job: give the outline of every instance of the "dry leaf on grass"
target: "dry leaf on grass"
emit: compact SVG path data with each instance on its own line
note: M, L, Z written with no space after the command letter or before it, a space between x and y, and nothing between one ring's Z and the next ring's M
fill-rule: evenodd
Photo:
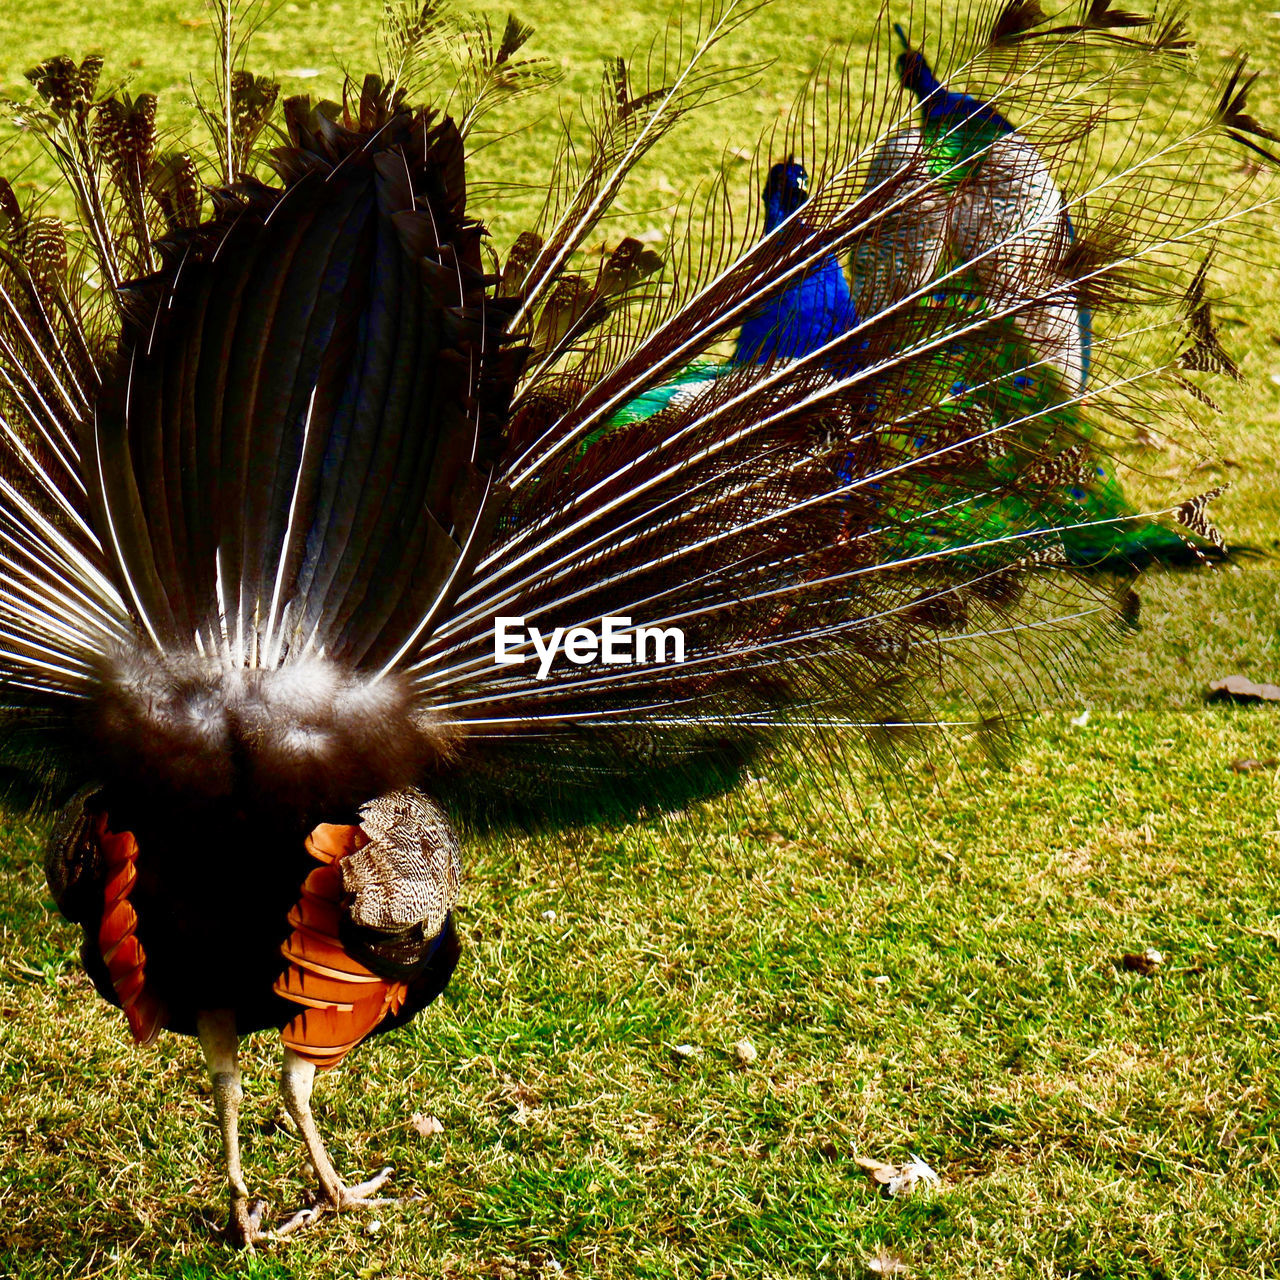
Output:
M1261 701L1280 702L1280 685L1265 683L1256 683L1241 675L1234 674L1213 681L1209 684L1207 696L1212 700L1228 700L1246 702L1256 702Z
M1139 973L1145 976L1153 976L1164 963L1164 958L1161 952L1153 948L1148 947L1142 953L1125 953L1121 959L1123 967L1127 970Z
M909 1274L909 1268L903 1259L898 1255L882 1247L876 1254L867 1261L867 1269L870 1274L880 1276L905 1276Z
M747 1066L757 1061L758 1053L751 1041L744 1037L734 1045L734 1052L740 1064Z
M931 1167L912 1152L908 1162L902 1165L879 1161L868 1157L856 1156L854 1162L868 1174L873 1184L886 1195L892 1197L911 1194L922 1184L940 1186L940 1177Z
M1234 772L1241 773L1274 769L1280 766L1280 761L1273 757L1262 760L1251 758L1239 758L1233 761L1230 767Z
M432 1114L414 1113L411 1120L411 1127L421 1137L426 1138L443 1133L444 1127L439 1118Z

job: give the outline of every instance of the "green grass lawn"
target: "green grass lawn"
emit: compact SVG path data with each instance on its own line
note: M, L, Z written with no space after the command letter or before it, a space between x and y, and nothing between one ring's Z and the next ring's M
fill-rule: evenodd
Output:
M317 1086L318 1117L344 1174L395 1165L397 1188L425 1198L370 1215L328 1219L290 1242L246 1258L220 1242L225 1206L211 1101L195 1042L166 1036L149 1052L131 1047L121 1015L97 999L78 965L76 933L52 912L40 867L44 828L11 813L0 844L0 1273L18 1276L709 1277L863 1276L874 1259L921 1277L1262 1278L1280 1269L1280 705L1206 704L1206 682L1233 671L1280 683L1280 604L1274 560L1141 582L1144 628L1050 704L1003 767L970 752L907 762L887 782L861 771L839 784L789 768L679 814L567 839L471 845L461 915L465 957L445 998L414 1023L357 1051ZM1259 235L1217 271L1226 335L1247 379L1222 391L1221 437L1208 462L1177 448L1134 454L1133 486L1178 476L1187 487L1234 481L1217 514L1232 541L1280 548L1280 245ZM176 130L190 122L188 76L206 74L210 32L199 0L8 1L0 10L0 93L19 93L24 69L51 53L99 49L136 90L165 90ZM731 56L777 58L758 91L715 107L678 135L625 198L620 226L659 233L675 196L777 119L828 42L870 36L871 17L850 32L846 6L781 0L732 39ZM284 3L260 37L253 69L278 75L288 91L336 92L335 62L363 71L374 45L379 5ZM540 0L521 9L567 77L539 109L595 91L600 57L662 27L661 4L556 5ZM275 1096L278 1044L262 1035L246 1047L246 1176L278 1218L303 1200L302 1149ZM1280 121L1280 16L1244 0L1196 1L1192 15L1207 80L1245 43L1261 70L1254 113ZM877 1196L854 1156L903 1161L914 1152L940 1173L941 1185L898 1200ZM556 132L553 120L506 145L492 176L535 184ZM490 219L498 239L527 221L538 193L516 191ZM1153 947L1165 958L1152 975L1126 969L1121 957ZM444 1129L422 1137L413 1119L431 1114ZM20 179L39 188L48 172L36 163Z

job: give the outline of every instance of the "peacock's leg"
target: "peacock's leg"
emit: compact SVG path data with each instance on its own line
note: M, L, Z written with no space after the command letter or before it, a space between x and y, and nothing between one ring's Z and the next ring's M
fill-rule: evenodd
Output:
M243 1093L237 1059L238 1043L234 1013L229 1009L200 1012L197 1017L197 1029L211 1081L216 1113L222 1137L230 1200L229 1234L243 1247L248 1247L265 1238L259 1226L265 1205L261 1200L250 1202L241 1167L238 1130L239 1111Z
M310 1160L320 1182L321 1200L314 1208L301 1210L277 1230L276 1235L286 1235L312 1222L327 1209L340 1210L397 1203L394 1198L377 1198L376 1194L391 1177L392 1170L389 1166L367 1181L350 1187L343 1183L328 1156L310 1108L310 1100L316 1067L291 1049L285 1048L281 1089L284 1104L303 1136Z
M411 919L421 945L410 1013L444 989L459 953L450 912L456 900L459 875L457 843L443 816L421 792L403 791L380 797L361 808L363 825L318 824L307 837L304 847L319 864L304 879L298 901L287 917L293 928L282 949L287 965L274 986L275 993L298 1008L281 1030L284 1053L281 1090L285 1107L300 1129L321 1188L317 1206L297 1213L275 1233L283 1236L313 1221L325 1211L398 1202L375 1198L392 1174L389 1167L361 1185L345 1186L329 1158L311 1112L310 1101L316 1069L334 1066L390 1017L405 1013L411 983L383 976L347 950L343 921L386 944L388 896L393 890L406 900L396 904L395 929ZM370 926L356 911L363 894L375 904L367 908L378 923ZM404 966L404 955L393 963Z

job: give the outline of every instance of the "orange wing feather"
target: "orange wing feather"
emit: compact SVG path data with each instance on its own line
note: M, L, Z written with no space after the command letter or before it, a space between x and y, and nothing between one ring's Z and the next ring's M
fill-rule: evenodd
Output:
M114 833L109 830L107 815L102 813L96 820L95 835L102 854L107 876L104 892L103 913L98 932L98 944L114 989L127 1019L131 1034L137 1043L147 1046L153 1042L166 1022L167 1012L163 1004L147 987L145 977L146 952L136 935L137 913L127 898L137 879L136 861L139 847L131 832Z
M301 1007L301 1011L281 1030L284 1045L321 1069L333 1066L375 1029L386 1016L401 1009L408 991L404 983L386 981L346 953L339 936L345 893L336 863L369 843L361 827L320 824L305 841L308 852L322 864L306 876L300 899L287 917L293 929L282 949L288 965L273 990Z

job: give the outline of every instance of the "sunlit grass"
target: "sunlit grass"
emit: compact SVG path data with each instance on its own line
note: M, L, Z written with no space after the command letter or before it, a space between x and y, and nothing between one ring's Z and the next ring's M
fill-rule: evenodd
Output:
M1005 769L963 752L959 762L908 763L883 793L868 774L837 794L791 770L684 813L570 839L473 845L460 919L467 949L447 997L409 1027L361 1049L318 1085L319 1113L339 1168L354 1175L394 1163L399 1187L426 1199L367 1218L335 1219L251 1260L231 1253L217 1235L225 1212L212 1108L194 1043L167 1036L149 1053L130 1048L121 1016L97 999L77 963L75 933L51 912L39 863L44 830L11 816L0 897L0 1273L24 1277L371 1276L857 1276L883 1247L921 1276L1164 1278L1272 1275L1280 1258L1280 1071L1275 1064L1280 978L1280 724L1276 707L1205 704L1206 681L1231 671L1279 681L1277 574L1266 560L1214 573L1143 580L1144 629L1034 724ZM1224 390L1219 459L1186 483L1234 482L1217 513L1232 540L1274 550L1280 537L1280 385L1280 248L1251 245L1254 270L1223 265L1215 287L1235 302L1224 334L1247 379ZM173 128L190 123L188 78L206 71L210 33L199 3L100 3L0 7L0 92L19 93L24 68L52 52L103 49L112 69L171 99ZM733 39L734 57L777 56L759 92L717 106L677 136L623 202L627 229L662 229L673 199L778 116L827 42L870 34L869 14L851 31L844 6L778 2ZM362 71L373 51L378 5L286 3L261 35L255 69L279 74L288 92L338 92L334 61ZM244 1154L250 1184L281 1216L304 1196L301 1148L275 1097L278 1046L266 1035L248 1046ZM660 5L553 6L542 0L521 11L568 73L561 94L595 93L600 56L640 40L664 20ZM1206 79L1245 41L1263 72L1255 112L1280 117L1280 22L1237 0L1195 7ZM904 1158L911 1151L941 1172L942 1188L899 1202L877 1197L852 1157ZM503 178L533 183L550 158L553 119L503 150ZM497 238L528 221L538 193L511 196L491 217ZM1196 459L1173 449L1134 455L1140 470L1184 476ZM1153 977L1126 970L1120 958L1153 946L1165 959ZM438 1115L444 1132L420 1138L413 1115ZM746 1036L759 1056L744 1066L733 1047ZM48 174L37 164L22 179L39 189Z

